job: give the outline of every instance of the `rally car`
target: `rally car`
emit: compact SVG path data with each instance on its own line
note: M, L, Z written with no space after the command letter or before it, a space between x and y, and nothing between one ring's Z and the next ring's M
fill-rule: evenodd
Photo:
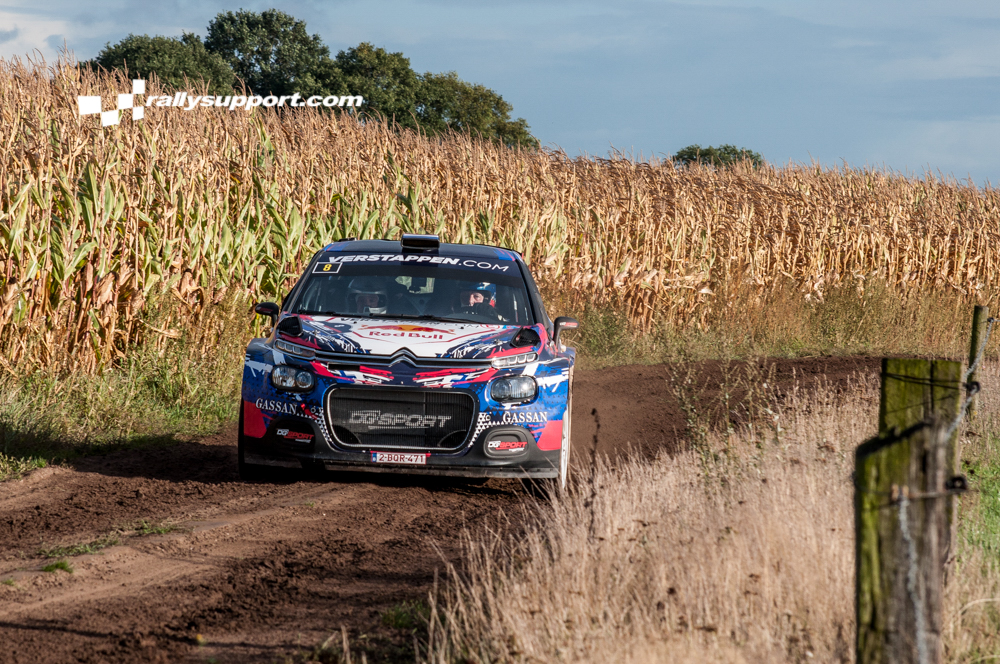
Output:
M516 251L489 246L440 243L435 235L404 235L400 241L347 239L329 244L317 253L280 306L270 302L256 304L255 311L272 319L271 336L251 340L246 352L239 420L238 465L243 479L265 479L268 466L282 466L476 477L551 478L565 486L569 466L571 394L575 350L561 344L561 333L578 325L568 316L550 321L526 263Z

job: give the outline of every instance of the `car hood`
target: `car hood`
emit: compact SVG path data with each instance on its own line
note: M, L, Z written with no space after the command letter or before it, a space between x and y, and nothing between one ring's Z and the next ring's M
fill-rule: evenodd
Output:
M285 340L328 352L365 354L390 356L404 349L419 358L486 359L499 354L522 327L516 326L382 318L377 319L311 316L299 315L303 330L301 335L295 337L280 335Z

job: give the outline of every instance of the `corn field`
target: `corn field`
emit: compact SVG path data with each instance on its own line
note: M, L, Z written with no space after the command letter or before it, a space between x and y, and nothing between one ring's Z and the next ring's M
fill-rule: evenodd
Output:
M997 291L998 191L933 178L905 178L894 173L798 166L715 170L708 167L676 168L668 161L638 161L620 153L610 159L568 158L564 152L507 149L460 134L434 139L377 122L306 108L252 110L147 108L144 120L102 128L96 117L77 115L76 95L102 94L106 108L131 85L125 76L84 73L67 61L51 65L0 60L0 365L3 369L101 371L136 345L194 334L201 344L213 341L201 328L206 310L227 298L250 302L280 297L316 250L339 237L393 238L406 231L439 233L445 241L496 244L522 251L546 292L559 292L574 302L618 306L639 329L663 324L704 325L708 314L734 292L765 294L790 279L805 298L822 299L824 291L846 284L861 289L876 279L906 298L932 289L961 293L988 305ZM152 308L171 311L166 323L150 324ZM162 92L152 80L146 93Z

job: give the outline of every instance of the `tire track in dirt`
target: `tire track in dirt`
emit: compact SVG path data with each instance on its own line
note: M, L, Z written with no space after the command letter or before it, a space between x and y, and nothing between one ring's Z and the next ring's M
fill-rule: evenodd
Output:
M429 478L331 474L314 480L298 472L283 472L275 482L248 484L237 479L235 426L219 434L196 441L80 459L70 466L42 469L22 480L0 483L0 581L13 578L15 586L0 584L0 663L12 662L275 661L296 650L309 650L345 625L356 649L368 651L370 661L412 661L412 634L381 624L381 616L389 607L425 597L445 559L458 559L462 529L497 525L501 512L507 515L504 527L517 528L524 504L534 502L517 481L493 480L480 486ZM632 448L647 456L682 448L686 419L670 384L674 377L688 377L710 401L742 366L705 362L679 368L660 365L577 372L574 393L575 461L585 461L596 427L591 412L595 407L602 418L598 452L615 456ZM769 362L760 367L777 385L790 388L797 379L806 390L820 380L847 387L852 374L878 371L877 358L820 358ZM48 561L37 554L41 547L82 544L141 522L181 524L183 529L155 536L119 535L121 542L96 554L70 558L74 573L39 571Z

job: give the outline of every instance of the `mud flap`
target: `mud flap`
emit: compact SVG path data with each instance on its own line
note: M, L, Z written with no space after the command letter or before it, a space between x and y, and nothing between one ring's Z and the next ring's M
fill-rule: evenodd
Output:
M563 416L563 425L562 438L560 450L560 458L559 481L561 490L565 490L567 484L569 469L569 460L571 445L571 420L572 400L573 370L571 366L569 374L569 382L567 392L567 403L565 412Z

